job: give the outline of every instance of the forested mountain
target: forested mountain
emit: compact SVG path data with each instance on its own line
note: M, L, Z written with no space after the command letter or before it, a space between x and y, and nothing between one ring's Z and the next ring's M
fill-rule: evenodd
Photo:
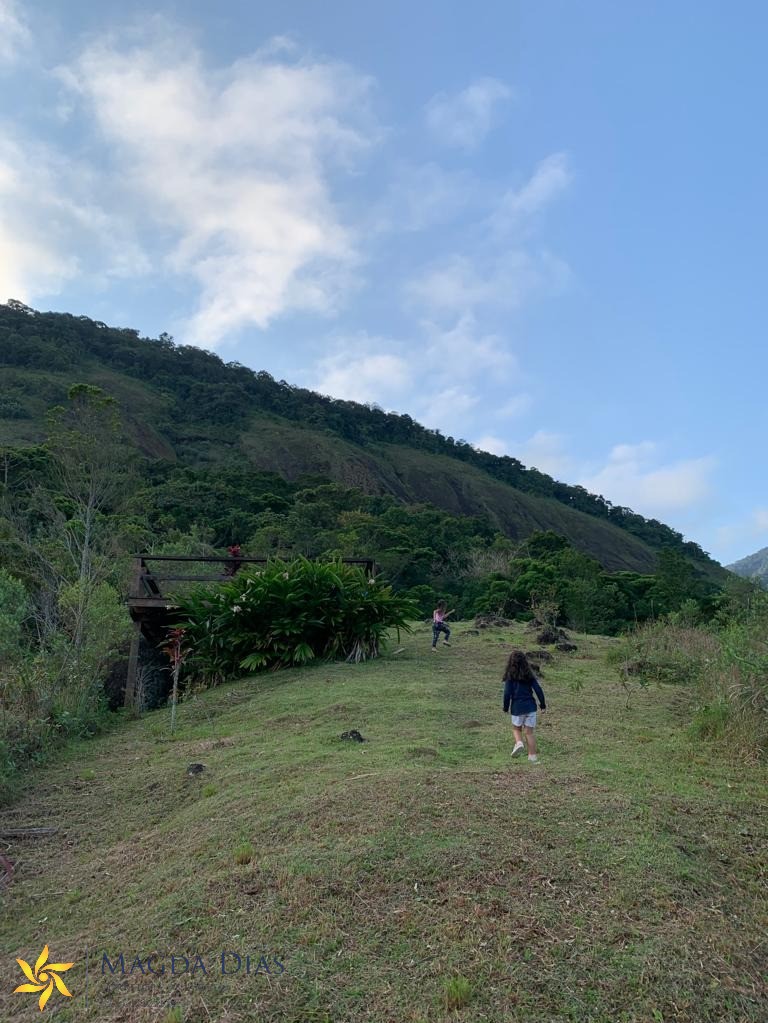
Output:
M768 546L751 555L747 556L728 566L730 571L744 578L757 580L768 590Z
M428 616L438 600L448 600L458 619L486 613L544 620L583 631L616 635L667 614L687 623L713 620L731 600L733 583L752 591L672 530L524 466L514 458L496 458L399 415L314 394L164 337L154 340L67 314L39 313L13 302L0 308L0 785L67 735L89 735L103 723L105 680L126 676L117 655L126 648L130 624L124 603L133 554L224 555L225 547L238 543L246 554L283 559L291 567L313 564L299 559L374 558L381 570L375 591L409 614ZM291 657L316 652L301 638ZM286 633L295 639L296 609L292 604ZM240 664L254 667L257 650Z
M70 385L80 382L98 386L118 400L125 426L134 445L161 476L186 468L203 478L231 469L272 473L293 485L307 476L406 504L427 503L453 514L481 517L494 529L516 541L541 530L555 531L609 570L653 571L659 549L676 550L709 578L721 578L722 570L696 545L662 523L645 518L578 487L566 485L513 459L478 451L469 444L421 426L409 416L386 412L376 407L324 397L191 346L178 345L166 334L157 339L141 338L136 330L112 328L96 321L67 314L37 312L15 301L0 307L0 444L13 448L39 444L44 438L46 409L64 401ZM243 539L251 522L238 523L235 509L229 539Z

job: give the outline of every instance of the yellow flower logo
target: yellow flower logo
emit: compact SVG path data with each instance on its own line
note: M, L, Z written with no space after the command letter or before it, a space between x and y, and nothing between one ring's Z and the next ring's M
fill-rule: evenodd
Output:
M25 961L20 959L16 960L29 982L16 987L14 993L21 993L42 992L39 999L39 1007L42 1012L55 986L61 994L67 997L73 997L58 974L68 970L75 964L69 963L48 964L49 947L46 945L39 957L33 970Z

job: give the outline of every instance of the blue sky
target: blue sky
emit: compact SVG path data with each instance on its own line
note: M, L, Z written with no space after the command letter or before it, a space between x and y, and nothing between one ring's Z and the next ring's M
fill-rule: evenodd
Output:
M503 452L674 526L725 563L768 544L768 485L764 465L766 369L765 243L768 215L765 181L768 7L758 2L489 2L360 4L358 0L157 3L0 0L0 298L90 316L154 336L163 331L294 383L403 412L488 450Z

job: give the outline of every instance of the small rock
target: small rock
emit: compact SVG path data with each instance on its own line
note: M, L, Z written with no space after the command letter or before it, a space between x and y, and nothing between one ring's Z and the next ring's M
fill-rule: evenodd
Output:
M188 776L193 776L201 774L205 769L205 765L198 763L193 763L188 766L186 772Z
M357 729L351 729L341 734L340 738L343 740L361 743L365 741L365 739Z
M507 627L511 624L510 620L495 614L482 614L476 616L475 623L475 627L479 629L489 627L487 626Z
M540 650L526 651L525 654L529 661L537 661L541 663L551 662L553 659L552 653L546 650L542 649Z
M556 643L556 649L561 652L573 652L578 649L576 645L572 643L564 641Z

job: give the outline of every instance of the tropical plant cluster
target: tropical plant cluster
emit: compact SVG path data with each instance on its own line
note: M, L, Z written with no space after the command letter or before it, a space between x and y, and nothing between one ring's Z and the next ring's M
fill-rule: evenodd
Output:
M179 625L184 631L184 643L190 651L188 675L208 682L222 680L257 671L305 664L316 659L343 659L356 662L378 656L382 642L393 631L409 630L417 611L412 601L356 566L336 561L318 563L299 557L292 561L272 560L265 566L241 571L231 581L213 587L199 587L179 599Z

